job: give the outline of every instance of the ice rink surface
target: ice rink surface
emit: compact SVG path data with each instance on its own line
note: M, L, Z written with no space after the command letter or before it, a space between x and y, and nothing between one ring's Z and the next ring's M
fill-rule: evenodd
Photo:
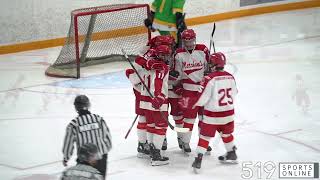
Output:
M217 27L214 37L216 50L224 52L229 63L226 69L235 75L239 91L236 101L236 113L235 142L238 148L239 165L226 165L218 163L217 156L226 153L219 135L210 143L213 148L212 156L205 156L202 165L202 173L197 175L192 172L191 165L194 158L194 152L188 157L182 154L177 145L176 134L168 128L168 149L165 153L170 159L170 165L159 167L151 167L149 160L136 158L137 138L134 129L127 140L124 137L134 118L134 97L131 86L123 72L129 65L125 62L120 62L84 68L81 79L58 79L44 76L44 72L50 63L54 62L60 51L60 47L0 56L0 169L0 180L14 179L19 180L57 179L64 168L62 164L62 143L66 126L76 114L73 105L73 100L76 94L87 94L92 102L92 112L103 116L111 130L114 146L109 156L108 180L128 179L133 180L150 179L154 180L173 179L189 180L194 179L239 180L246 174L243 170L243 163L264 164L268 162L276 167L270 179L278 179L278 162L319 162L320 158L320 19L320 7L302 10L283 12L235 19L216 23ZM193 27L197 34L197 42L208 45L213 23ZM192 139L192 148L195 149L197 141L197 130L195 128ZM258 179L258 166L249 166L254 170L252 179ZM268 174L262 170L261 178L265 180ZM68 166L75 164L73 159Z

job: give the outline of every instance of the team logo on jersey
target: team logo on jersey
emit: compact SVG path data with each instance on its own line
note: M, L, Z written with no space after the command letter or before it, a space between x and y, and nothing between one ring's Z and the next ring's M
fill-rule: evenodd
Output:
M188 75L196 71L202 70L204 65L202 62L194 62L194 61L191 63L183 62L182 65L184 69L184 72Z

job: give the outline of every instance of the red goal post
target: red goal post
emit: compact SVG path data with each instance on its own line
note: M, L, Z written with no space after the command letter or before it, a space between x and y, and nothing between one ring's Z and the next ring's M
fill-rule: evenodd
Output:
M150 9L148 4L117 4L111 5L79 9L78 9L71 12L71 22L66 40L56 61L48 67L45 73L46 75L56 77L65 77L80 78L80 71L81 67L117 61L125 60L120 49L125 49L128 54L133 57L139 54L139 50L145 45L151 37L151 33L144 25L144 21L148 16Z

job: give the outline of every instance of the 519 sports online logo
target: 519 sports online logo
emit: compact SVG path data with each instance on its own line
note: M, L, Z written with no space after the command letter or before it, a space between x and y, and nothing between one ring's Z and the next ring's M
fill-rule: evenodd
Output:
M317 162L284 162L276 163L271 161L263 162L258 162L246 161L242 163L241 176L242 179L272 179L276 178L281 179L318 179L319 177L319 163Z

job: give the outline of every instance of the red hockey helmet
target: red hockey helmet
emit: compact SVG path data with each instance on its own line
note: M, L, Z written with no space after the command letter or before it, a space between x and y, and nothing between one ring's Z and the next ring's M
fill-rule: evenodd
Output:
M187 29L183 31L181 35L181 38L184 40L191 40L196 38L196 34L193 29Z
M148 41L147 46L151 47L151 48L155 46L155 41L157 36L152 38Z
M220 52L216 52L218 53L214 53L210 55L210 65L211 63L214 67L218 67L223 68L225 66L226 62L226 58L224 54Z
M187 49L188 50L193 50L195 48L196 44L196 32L195 34L194 30L190 29L185 29L187 30L184 30L181 34L182 43L183 47Z
M167 45L160 45L156 47L156 51L158 59L163 61L167 63L169 62L172 54L172 50L171 47L170 47Z
M150 47L156 47L160 45L166 45L171 47L173 46L175 42L174 38L170 35L160 35L158 36L157 36L151 39L149 43Z

